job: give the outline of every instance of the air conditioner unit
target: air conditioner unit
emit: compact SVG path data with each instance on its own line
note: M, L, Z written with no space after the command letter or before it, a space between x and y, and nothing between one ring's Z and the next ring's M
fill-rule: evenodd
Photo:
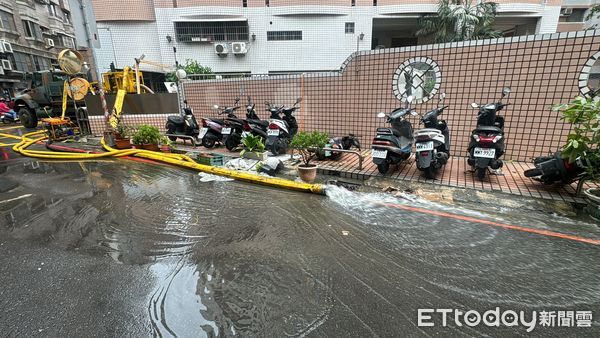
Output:
M48 39L50 38L46 39L46 43L48 47L54 47L55 45L54 40L52 39Z
M2 41L2 42L4 53L13 53L13 49L11 43L4 41Z
M229 52L228 45L225 43L216 43L214 44L215 52L216 54L221 55L227 55Z
M242 55L246 54L247 52L247 47L245 42L233 42L232 45L232 50L233 54Z
M10 61L11 60L6 59L2 59L1 61L2 67L4 70L12 70L12 65Z
M560 14L562 16L570 16L572 14L573 10L573 8L568 8L568 7L566 8L562 8Z

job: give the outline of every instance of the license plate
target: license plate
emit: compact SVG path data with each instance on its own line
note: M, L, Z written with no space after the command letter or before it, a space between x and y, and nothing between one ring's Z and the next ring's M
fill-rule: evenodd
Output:
M429 142L416 143L415 147L417 152L425 151L429 151L434 149L434 143L433 141L429 141Z
M231 128L227 127L226 128L222 128L221 132L223 135L227 135L231 134Z
M267 135L270 136L279 136L279 129L268 129L267 131Z
M208 131L208 128L201 128L199 134L198 138L199 137L201 139L205 136Z
M375 158L386 158L387 156L387 150L373 149L372 150L372 157Z
M474 150L474 157L487 158L495 158L495 148L482 148L476 147Z

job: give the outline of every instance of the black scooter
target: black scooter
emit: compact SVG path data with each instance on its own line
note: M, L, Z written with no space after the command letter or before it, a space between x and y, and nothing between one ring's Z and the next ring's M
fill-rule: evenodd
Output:
M200 130L199 138L203 139L202 140L202 145L207 148L211 148L215 146L216 143L223 140L223 131L225 128L225 119L209 118L202 118L202 127ZM238 106L230 107L221 107L218 105L214 105L213 108L218 111L218 115L226 114L230 118L237 119L234 112L241 107ZM239 98L236 98L235 104L239 103ZM230 131L225 134L229 136Z
M246 123L243 119L239 119L233 112L240 107L233 107L233 110L227 112L227 108L218 114L227 114L227 116L224 120L223 129L222 127L221 133L223 137L223 142L227 149L230 151L234 150L241 143L242 135L244 132L244 127ZM235 101L234 105L238 105L237 104L240 100L238 96Z
M248 101L246 117L246 123L247 123L244 127L245 131L250 133L255 136L260 136L263 140L267 140L267 132L269 121L267 120L261 120L257 114L255 110L255 105L252 101L248 95Z
M414 97L410 96L406 99L407 103L406 108L397 108L388 115L382 112L378 113L377 117L382 118L386 118L386 121L391 124L392 128L378 128L377 133L372 143L372 157L373 163L377 165L378 171L382 174L386 174L389 170L389 164L397 164L409 158L412 152L413 136L413 128L411 123L406 119L407 115L417 115L414 109L409 106Z
M267 131L266 148L268 150L275 156L286 153L289 143L298 130L298 126L295 118L293 114L299 107L296 106L302 101L299 97L292 107L276 106L271 105L269 102L265 102L267 109L271 114Z
M500 157L505 153L504 130L504 118L497 113L510 104L501 103L502 98L508 95L511 91L509 87L505 87L502 91L501 99L495 103L491 103L481 106L475 102L470 105L474 108L479 109L477 117L477 127L471 132L471 139L468 147L469 157L467 161L477 175L480 180L484 179L489 167L495 170L499 169L504 165Z
M360 151L361 149L361 145L359 140L356 136L352 134L345 135L347 136L331 138L325 148L336 149L349 150L354 147ZM329 150L318 150L317 153L317 158L320 160L327 160L325 159L337 160L342 154L342 152Z
M422 171L428 179L434 179L439 169L446 164L450 155L450 133L446 121L437 119L448 106L442 106L434 109L423 115L420 120L424 124L425 128L416 131L414 135L415 139L416 159L417 168ZM445 99L445 92L440 95L440 104Z
M187 100L184 100L185 107L183 108L183 112L178 116L168 116L165 128L166 128L166 136L173 142L180 138L184 140L190 139L195 147L197 143L201 143L201 141L198 137L200 131L199 126L191 108L187 105Z
M524 171L525 176L541 182L545 184L552 184L556 182L560 182L563 184L569 184L579 180L585 177L585 171L586 163L579 158L572 162L567 159L563 159L560 152L556 152L555 154L547 156L540 156L534 159L535 168Z

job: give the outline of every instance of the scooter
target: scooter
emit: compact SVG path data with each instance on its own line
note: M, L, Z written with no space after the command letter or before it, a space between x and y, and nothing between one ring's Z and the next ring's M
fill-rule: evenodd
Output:
M361 147L358 137L352 134L345 135L347 136L331 138L325 148L335 149L350 150L353 146L360 151ZM317 158L320 160L327 160L325 159L337 160L341 156L342 152L335 151L329 150L318 150L317 153Z
M448 124L443 120L437 119L448 106L444 106L433 109L421 117L420 121L424 124L425 128L416 131L414 135L415 139L416 161L417 168L422 171L428 179L434 179L439 169L447 163L450 153L450 138ZM445 99L445 92L440 95L440 104Z
M247 111L246 116L246 122L248 124L244 126L244 130L250 133L255 136L260 136L263 140L267 140L267 132L269 121L267 120L261 120L258 116L255 110L255 105L252 101L248 95L248 104L246 108Z
M377 165L378 171L382 174L386 174L389 170L390 164L397 164L409 158L411 154L413 139L413 128L411 123L406 119L407 115L418 115L410 105L413 100L413 95L406 98L407 103L405 108L397 108L388 115L383 112L377 114L377 118L386 118L386 122L391 123L391 128L378 128L374 139L371 146L372 152L373 163Z
M535 168L524 171L525 176L544 183L545 184L552 184L556 182L560 182L564 184L569 184L579 180L585 177L585 171L586 163L579 158L573 162L569 162L568 159L563 159L561 152L556 152L555 154L547 156L540 156L534 159Z
M174 142L179 138L181 138L185 141L187 139L191 139L194 146L202 140L198 137L200 132L199 126L191 108L190 109L186 100L184 100L185 106L182 113L178 116L168 116L166 126L166 134L169 139Z
M271 114L267 131L266 148L268 150L275 156L285 153L291 140L298 130L298 126L295 118L293 114L299 107L296 106L302 101L299 97L292 107L279 107L271 105L269 102L265 102L267 109ZM280 117L282 113L284 117Z
M11 111L3 113L1 113L0 118L4 124L13 123L18 123L21 121L20 120L17 113L12 110Z
M227 116L224 120L224 124L221 133L223 136L223 142L228 150L231 151L240 145L242 137L243 137L244 129L247 123L243 119L239 119L233 112L240 107L236 107L229 112L223 111L219 114L223 114L227 113ZM236 98L235 103L236 105L239 101L239 98Z
M505 87L502 91L501 99L495 103L491 103L481 106L475 102L470 105L474 108L479 109L477 117L477 127L471 132L471 139L468 148L469 156L467 162L473 169L479 179L483 181L489 166L491 169L498 170L504 165L500 157L505 153L504 130L504 117L498 115L498 112L508 105L501 102L502 98L508 95L511 91L509 87Z
M207 148L213 148L217 142L221 142L223 138L222 132L224 128L225 122L223 119L211 118L201 118L202 127L200 130L199 136L202 140L202 145ZM212 107L216 110L221 110L217 113L220 115L227 114L228 117L236 118L234 111L240 108L239 106L229 107L220 107L219 105L215 105ZM239 98L236 98L235 104L239 103Z

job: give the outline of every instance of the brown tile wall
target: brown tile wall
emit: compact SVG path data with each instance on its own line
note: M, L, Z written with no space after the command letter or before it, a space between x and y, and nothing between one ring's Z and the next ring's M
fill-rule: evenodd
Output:
M155 21L154 2L153 0L138 0L134 1L114 0L92 0L92 4L97 22L108 21Z
M503 86L511 86L512 92L505 102L512 104L501 113L506 117L507 159L528 160L535 155L555 150L561 146L569 132L569 126L561 122L559 114L551 110L552 105L568 101L579 93L577 80L584 64L590 56L600 49L600 32L595 36L590 31L586 37L504 43L449 47L435 46L421 50L391 49L365 53L351 59L341 74L329 73L318 75L222 80L186 82L184 89L186 97L198 116L215 116L210 108L213 104L230 105L235 96L242 94L244 105L246 95L252 96L262 117L267 118L263 102L267 100L280 104L292 104L296 97L304 98L297 116L301 129L326 131L333 135L352 133L359 135L363 144L369 145L377 128L386 124L375 116L378 111L388 112L401 105L392 93L392 76L399 65L408 58L426 56L437 62L441 70L442 80L440 91L447 94L446 104L450 106L443 115L451 128L453 155L464 156L471 131L476 125L476 111L470 107L470 102L489 103L498 99ZM423 114L437 105L437 98L415 106ZM415 129L420 127L417 119L412 119Z

